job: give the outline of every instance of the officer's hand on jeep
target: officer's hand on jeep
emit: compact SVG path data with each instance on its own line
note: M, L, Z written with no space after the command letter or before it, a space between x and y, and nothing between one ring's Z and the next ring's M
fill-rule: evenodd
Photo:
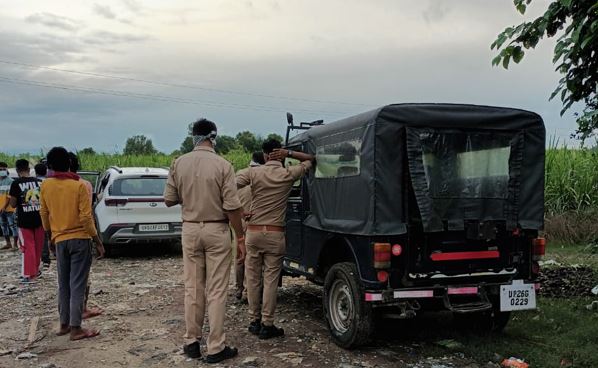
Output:
M281 161L288 157L289 150L280 148L282 149L274 149L272 153L269 154L269 159L272 160L276 160Z
M245 239L244 235L243 237L238 238L237 243L237 262L238 264L242 264L244 262L246 254Z

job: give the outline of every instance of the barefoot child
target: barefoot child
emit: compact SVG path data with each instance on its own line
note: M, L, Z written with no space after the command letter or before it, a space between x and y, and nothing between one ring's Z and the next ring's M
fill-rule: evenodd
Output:
M91 239L95 242L99 257L104 255L103 245L97 234L92 217L91 202L86 187L76 174L68 173L70 164L68 152L62 147L54 147L47 155L48 167L54 171L53 176L42 183L41 190L41 206L40 213L43 225L56 249L58 280L58 300L60 320L60 328L57 334L62 335L70 334L70 340L77 340L97 336L99 331L84 329L81 326L87 280L92 259Z

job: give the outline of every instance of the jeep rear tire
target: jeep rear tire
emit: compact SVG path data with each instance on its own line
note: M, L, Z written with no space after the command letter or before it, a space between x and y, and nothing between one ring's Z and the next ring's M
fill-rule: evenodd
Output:
M335 343L342 348L349 349L357 347L368 342L373 331L374 324L372 307L365 301L364 293L355 264L349 263L337 263L328 272L325 279L323 295L323 306L330 333Z

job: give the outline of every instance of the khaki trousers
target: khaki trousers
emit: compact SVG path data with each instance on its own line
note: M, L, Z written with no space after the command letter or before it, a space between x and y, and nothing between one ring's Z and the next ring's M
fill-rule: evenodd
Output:
M241 293L241 294L245 293L246 289L245 282L245 267L244 263L239 264L235 262L235 275L236 283L235 281L236 289L237 293Z
M246 294L245 273L245 266L244 262L239 263L235 259L235 284L237 293ZM242 220L243 231L246 232L247 225L246 221ZM237 240L235 236L235 242Z
M246 246L247 252L245 264L245 273L249 306L249 312L252 319L261 319L263 324L268 326L273 325L274 319L274 315L277 303L277 289L282 267L283 258L286 246L284 232L258 232L249 230L246 235ZM260 296L260 287L263 280L263 291ZM260 302L261 304L261 314L260 311Z
M201 340L206 306L209 320L209 333L207 341L208 355L220 353L225 347L224 323L226 312L226 303L231 263L232 245L231 236L228 224L222 223L191 223L185 222L183 225L182 238L184 269L185 295L185 313L186 329L185 340L187 344L192 343L197 340Z

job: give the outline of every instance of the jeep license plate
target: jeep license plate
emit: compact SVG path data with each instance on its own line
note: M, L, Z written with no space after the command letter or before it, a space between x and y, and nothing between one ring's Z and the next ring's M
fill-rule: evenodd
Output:
M141 224L143 225L139 225L139 231L142 232L151 232L164 231L168 231L169 229L169 224Z
M525 310L536 309L536 296L534 284L526 284L521 280L516 280L510 285L502 285L500 293L500 310L504 312L509 311Z

